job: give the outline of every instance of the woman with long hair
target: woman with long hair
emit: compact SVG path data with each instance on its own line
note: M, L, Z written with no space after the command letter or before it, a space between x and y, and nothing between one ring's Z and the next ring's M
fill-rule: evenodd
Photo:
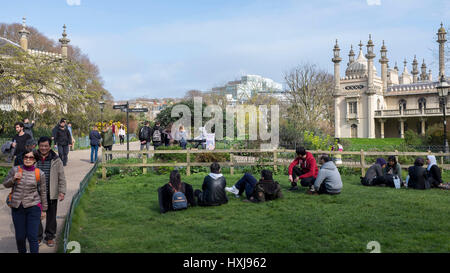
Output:
M196 204L194 196L194 192L192 187L190 184L182 182L180 174L178 170L173 170L170 174L169 182L163 186L158 189L158 195L160 210L161 213L166 213L166 212L175 210L174 207L173 200L174 194L180 193L184 194L187 202L187 206L195 206Z

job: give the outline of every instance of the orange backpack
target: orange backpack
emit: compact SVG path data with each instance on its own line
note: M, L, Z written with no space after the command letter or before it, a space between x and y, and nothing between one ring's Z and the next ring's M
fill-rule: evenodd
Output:
M15 186L14 185L10 193L7 197L6 204L10 207L12 207L12 197L14 190ZM39 183L40 179L40 172L38 168L35 168L35 174L36 182ZM23 170L19 165L18 170L18 172L22 174L23 174ZM18 184L20 183L20 179L17 183Z

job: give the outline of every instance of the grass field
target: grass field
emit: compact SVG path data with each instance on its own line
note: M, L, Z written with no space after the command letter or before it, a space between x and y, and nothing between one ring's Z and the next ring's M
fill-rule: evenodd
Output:
M357 176L344 176L344 188L342 194L337 196L307 196L304 189L294 193L287 191L288 185L286 176L275 177L283 187L284 199L257 204L243 202L229 194L229 204L216 207L196 207L183 211L160 215L157 197L157 188L167 182L168 176L149 175L143 176L122 178L115 176L106 181L93 178L75 213L69 241L78 241L81 245L81 252L86 253L98 252L109 253L262 253L287 253L318 252L322 253L345 252L368 253L367 244L371 241L379 241L382 253L413 252L450 252L450 222L448 206L450 202L450 191L446 191L434 189L426 191L361 186ZM192 184L195 189L200 188L205 174L197 174L189 177L183 177L183 181ZM228 185L234 184L241 175L225 175Z

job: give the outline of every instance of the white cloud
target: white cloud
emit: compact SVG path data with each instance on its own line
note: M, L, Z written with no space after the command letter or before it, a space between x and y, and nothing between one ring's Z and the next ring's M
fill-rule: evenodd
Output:
M381 0L366 0L368 5L371 6L375 6L373 5L380 6L381 4Z
M66 0L67 4L70 6L80 6L81 4L81 0Z

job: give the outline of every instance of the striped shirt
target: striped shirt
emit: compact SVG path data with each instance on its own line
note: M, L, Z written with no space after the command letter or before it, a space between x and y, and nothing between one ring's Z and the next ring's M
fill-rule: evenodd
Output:
M51 156L49 155L44 159L46 160L38 160L37 164L37 167L45 173L46 182L47 194L48 200L50 197L50 179L51 161Z

